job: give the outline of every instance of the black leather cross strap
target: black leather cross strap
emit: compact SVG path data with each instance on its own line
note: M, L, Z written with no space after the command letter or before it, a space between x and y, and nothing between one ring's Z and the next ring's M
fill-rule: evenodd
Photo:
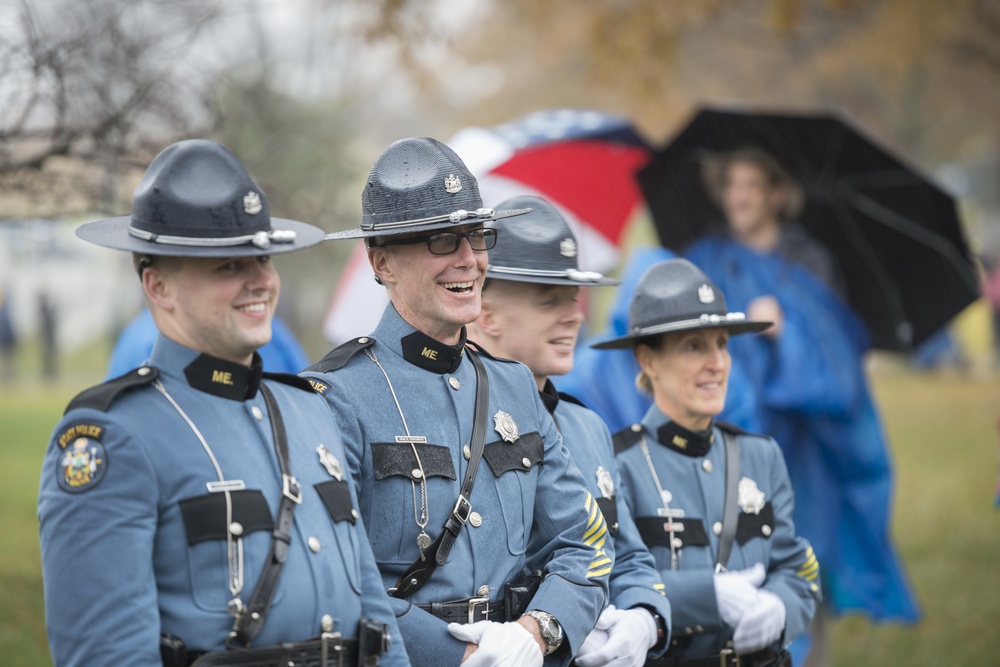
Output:
M737 497L740 474L739 446L734 436L722 428L725 446L726 468L726 489L723 518L716 564L716 571L724 571L727 566L737 529L738 515Z
M438 566L445 563L455 540L468 520L472 510L469 500L485 445L486 421L489 395L488 378L481 361L472 349L466 348L466 356L471 359L476 373L476 392L469 464L466 471L458 498L440 533L427 549L400 577L394 589L390 589L390 595L399 598L406 598L420 589L430 577Z
M289 452L286 432L277 402L267 385L261 382L260 388L270 417L276 455L282 477L282 492L274 525L270 550L255 588L245 609L237 614L227 644L232 646L238 643L247 647L262 629L287 556L292 534L295 506L301 504L302 496L301 487L290 471Z

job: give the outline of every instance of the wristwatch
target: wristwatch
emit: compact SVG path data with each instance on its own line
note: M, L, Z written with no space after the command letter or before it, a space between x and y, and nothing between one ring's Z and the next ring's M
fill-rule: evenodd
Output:
M541 635L547 646L545 655L551 654L558 650L562 644L563 640L563 631L561 626L554 616L550 613L538 610L528 610L523 614L535 619L539 626Z

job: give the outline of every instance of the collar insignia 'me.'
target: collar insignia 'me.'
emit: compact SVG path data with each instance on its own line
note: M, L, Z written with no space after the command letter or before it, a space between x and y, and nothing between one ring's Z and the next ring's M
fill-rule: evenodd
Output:
M320 462L330 475L338 481L343 481L343 470L339 461L334 454L327 449L323 444L319 444L316 448Z
M747 477L743 477L739 480L737 492L739 506L747 513L759 514L765 505L765 494L760 490L755 481Z
M708 304L715 302L715 296L712 287L707 284L702 284L698 289L698 298L701 303Z
M519 430L517 425L511 415L502 410L498 410L494 417L495 429L505 442L515 443L519 438Z
M596 472L597 482L598 488L604 498L614 498L614 483L610 473L603 466L599 466Z

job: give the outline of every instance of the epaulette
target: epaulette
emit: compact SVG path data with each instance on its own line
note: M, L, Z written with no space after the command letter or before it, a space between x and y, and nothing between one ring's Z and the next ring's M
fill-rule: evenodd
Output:
M758 435L749 432L734 424L719 420L715 420L714 425L719 427L722 430L735 435Z
M520 363L515 360L501 357L497 357L493 355L480 344L477 342L469 340L466 344L479 354L494 361L510 363Z
M121 393L150 384L158 378L158 369L147 366L142 366L101 384L84 390L71 400L64 412L64 415L74 409L91 408L106 412Z
M330 351L325 357L315 364L303 370L303 372L315 372L324 373L338 370L347 364L348 361L357 353L375 344L376 340L370 337L360 337L344 343Z
M616 455L628 449L640 441L642 437L642 424L636 423L619 431L611 436L614 447L614 452Z
M293 374L283 373L277 373L263 372L261 377L271 380L299 389L311 392L313 391L313 387L306 379Z
M574 396L568 393L564 392L558 392L558 395L561 401L562 400L575 404L584 408L588 407L580 400Z

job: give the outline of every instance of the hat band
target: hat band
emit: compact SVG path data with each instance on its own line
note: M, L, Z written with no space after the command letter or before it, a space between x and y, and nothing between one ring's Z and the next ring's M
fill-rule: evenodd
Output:
M702 314L697 318L677 321L645 327L634 327L629 333L633 335L649 335L669 332L678 329L684 329L694 325L724 325L742 322L746 320L746 315L741 312L734 312L723 314Z
M284 230L258 231L253 234L231 237L215 238L162 235L137 229L129 225L128 230L130 235L145 241L167 245L198 247L225 247L251 244L262 249L270 247L271 243L294 243L296 239L296 232L292 230Z
M375 231L383 229L394 229L411 226L417 226L421 225L447 221L457 223L469 219L492 219L494 215L494 210L489 208L480 208L475 211L458 210L447 214L418 219L387 223L362 223L361 228L365 231Z
M512 275L525 276L544 278L564 278L580 282L596 282L605 277L601 273L571 269L560 271L496 266L491 264L488 268L490 272Z

